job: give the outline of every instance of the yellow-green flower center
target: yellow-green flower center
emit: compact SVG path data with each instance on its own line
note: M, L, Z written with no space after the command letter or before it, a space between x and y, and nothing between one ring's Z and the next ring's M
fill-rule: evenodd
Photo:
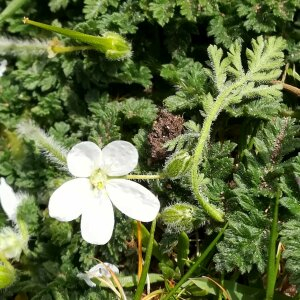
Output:
M108 177L103 170L99 169L95 171L94 171L92 175L90 177L90 181L93 187L100 190L104 189L105 185L107 181Z

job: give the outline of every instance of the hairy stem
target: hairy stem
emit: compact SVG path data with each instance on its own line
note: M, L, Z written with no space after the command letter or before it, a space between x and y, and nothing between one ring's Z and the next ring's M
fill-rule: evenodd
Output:
M60 165L65 166L67 162L66 155L67 157L67 151L60 145L50 136L49 136L41 129L31 122L22 121L18 126L18 130L19 134L34 141L38 147L47 153L49 158Z
M198 167L201 162L203 155L203 150L206 145L209 138L211 128L213 123L222 109L227 105L226 100L229 96L232 91L237 88L243 85L247 80L247 75L240 80L223 91L216 99L213 106L204 121L203 126L201 130L199 139L193 156L192 162L191 178L192 188L194 195L207 214L217 221L224 222L224 213L217 209L214 205L209 203L200 192L198 183L199 173Z

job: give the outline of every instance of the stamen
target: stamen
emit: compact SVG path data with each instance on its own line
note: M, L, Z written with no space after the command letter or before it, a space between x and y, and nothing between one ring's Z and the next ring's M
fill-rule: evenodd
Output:
M93 186L97 189L101 190L104 189L107 180L107 176L105 172L102 171L104 170L97 169L90 177L90 181Z

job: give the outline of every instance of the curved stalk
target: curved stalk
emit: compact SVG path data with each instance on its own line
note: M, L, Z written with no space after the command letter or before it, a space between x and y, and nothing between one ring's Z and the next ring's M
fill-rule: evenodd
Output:
M192 190L196 199L206 212L210 216L215 220L220 222L224 222L224 213L217 208L212 204L208 202L200 192L199 187L198 181L199 175L198 167L201 162L203 155L203 150L206 145L209 138L211 127L213 123L216 119L218 115L223 108L228 105L226 99L232 91L241 86L247 81L247 75L245 77L230 86L223 91L219 95L214 102L214 104L205 119L201 130L199 139L192 159L192 165L191 176Z

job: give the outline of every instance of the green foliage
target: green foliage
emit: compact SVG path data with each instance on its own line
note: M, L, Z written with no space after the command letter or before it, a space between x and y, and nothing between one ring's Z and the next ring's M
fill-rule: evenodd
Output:
M156 283L165 291L170 289L169 283L178 282L209 245L219 227L196 202L191 186L190 172L185 160L192 157L208 117L211 121L198 167L197 187L204 199L224 212L224 220L230 221L224 237L215 250L211 252L184 287L182 298L194 297L198 299L215 296L218 292L213 283L204 277L212 278L225 287L232 299L264 298L264 276L267 265L269 236L276 191L282 194L279 203L279 239L284 245L282 274L278 274L276 299L282 299L282 280L288 276L290 283L296 284L299 292L299 230L300 202L299 112L297 98L272 80L280 78L285 62L294 62L287 70L286 83L299 87L299 1L217 0L178 0L174 1L158 0L50 0L46 4L36 0L28 2L0 0L1 12L10 3L19 3L0 24L4 37L0 39L1 58L8 61L7 68L0 80L0 173L15 190L29 195L19 210L20 217L27 223L30 235L28 255L23 253L18 264L13 264L17 270L18 278L13 285L1 292L5 300L25 296L29 299L115 299L114 295L104 287L90 288L75 276L80 272L84 272L97 263L95 258L117 264L121 271L121 282L129 299L133 298L136 285L137 255L132 220L116 212L116 223L113 236L108 245L96 246L85 243L80 237L80 219L69 222L60 222L49 217L47 207L49 198L55 189L69 178L64 168L66 151L80 141L89 140L103 146L114 140L121 139L133 142L139 151L139 163L134 172L142 174L165 174L164 167L174 159L180 170L175 176L141 183L157 194L162 206L155 235L153 258L149 271L151 282ZM113 32L121 35L132 47L132 56L122 61L111 61L99 52L87 49L47 58L47 45L55 35L44 30L22 24L24 15L37 21L97 37ZM151 157L152 146L148 137L158 112L163 107L185 119L183 132L164 144L168 158L158 161ZM26 132L26 126L17 129L25 139L21 139L16 132L17 124L27 124L30 119L37 128ZM59 36L63 46L80 46L74 39ZM44 155L43 139L53 140L52 148ZM147 230L149 223L143 225L143 248L147 248ZM5 215L0 213L0 228L10 224ZM150 285L153 291L158 285Z
M300 250L300 226L299 217L298 219L291 220L285 223L280 233L281 237L281 240L284 245L285 249L283 253L283 258L286 259L286 268L290 275L290 282L297 285L299 288L300 284L299 278L300 274L299 263L300 253L299 248ZM299 207L299 202L298 205Z
M286 161L287 157L295 149L300 147L299 138L295 137L299 129L294 123L296 121L288 118L275 118L272 122L268 122L266 126L262 126L253 139L252 145L254 146L253 152L246 150L244 152L244 162L240 164L239 168L234 176L234 189L226 191L226 194L231 207L235 210L241 210L232 213L229 218L230 223L229 227L225 232L225 239L218 245L219 252L215 257L215 262L220 270L232 271L237 267L242 273L249 272L254 264L260 272L264 272L267 259L267 250L270 221L268 214L265 213L269 211L268 206L274 201L276 190L278 187L283 191L282 204L297 215L299 208L299 196L299 189L296 183L294 175L291 171L291 162ZM285 216L281 215L281 220L284 220ZM293 180L293 185L287 184ZM254 247L248 247L251 243Z
M241 212L237 212L232 214L229 220L229 224L230 228L225 231L224 240L218 244L218 249L219 253L215 256L214 261L215 261L217 270L230 272L237 268L242 272L240 273L250 272L254 264L260 272L264 272L266 265L267 251L267 247L269 239L268 232L269 223L261 212L252 210L251 215Z
M50 0L48 4L51 11L54 12L59 11L61 9L65 9L67 6L69 2L69 0Z
M242 61L242 49L239 40L230 46L227 57L223 58L223 50L214 46L208 47L208 53L212 70L205 70L200 64L189 59L183 60L184 65L166 65L162 70L161 75L165 78L178 85L178 90L175 96L170 96L165 99L165 105L172 111L187 109L192 109L199 106L202 107L205 115L209 114L211 108L214 102L213 95L216 95L215 101L226 96L226 100L220 106L235 117L245 115L262 118L271 118L279 112L281 98L280 85L264 84L275 79L280 75L281 71L279 68L283 63L283 53L282 51L285 47L285 42L282 38L277 39L273 37L265 40L261 36L256 40L252 40L252 44L253 50L247 49L246 53L248 61L248 70L245 70ZM210 85L207 84L207 75L208 73L214 86L209 89Z
M193 60L189 58L184 58L179 56L174 58L174 63L166 65L163 65L161 72L161 76L177 86L178 90L174 96L170 96L164 100L164 105L171 111L176 111L180 110L191 109L197 106L201 100L200 100L204 93L204 87L207 82L207 76L204 69L200 63Z
M91 19L96 18L99 14L103 14L106 13L109 6L118 7L118 1L114 0L109 1L95 0L85 0L84 3L83 13L85 14L86 19Z
M21 206L18 209L18 218L19 216L21 220L24 220L27 226L30 235L31 234L35 234L39 226L39 209L35 201L32 197L26 197L23 202Z
M251 0L249 0L244 2L237 5L237 12L240 17L246 17L244 24L247 30L253 30L259 33L264 32L274 32L276 29L276 24L278 27L278 20L285 20L292 21L297 8L299 8L299 2L294 0L283 3L279 0L273 1L266 1L263 3L257 3Z

